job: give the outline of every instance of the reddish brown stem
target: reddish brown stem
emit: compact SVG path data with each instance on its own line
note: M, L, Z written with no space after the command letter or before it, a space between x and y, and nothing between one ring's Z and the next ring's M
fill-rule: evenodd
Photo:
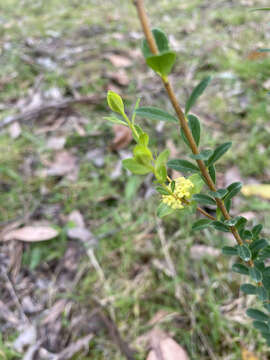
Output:
M167 78L162 78L163 83L166 90L169 98L174 108L178 118L181 127L188 141L193 154L199 154L199 150L186 120L184 113L178 102L174 91L172 86L170 82ZM143 31L148 44L151 51L154 55L158 54L158 49L154 37L152 33L147 15L145 9L143 0L134 0L134 2ZM211 178L207 168L205 164L202 160L196 160L199 168L210 190L215 192L217 190L215 185ZM225 219L228 220L231 218L222 200L218 198L214 198L218 207L221 211ZM235 226L231 226L230 229L238 245L243 245L243 241L240 236ZM251 260L246 263L251 267L255 266L252 260ZM206 214L203 215L207 216Z

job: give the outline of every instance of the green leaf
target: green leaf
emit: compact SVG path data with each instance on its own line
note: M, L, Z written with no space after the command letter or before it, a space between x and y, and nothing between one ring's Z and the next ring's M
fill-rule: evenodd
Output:
M164 164L166 164L168 160L169 155L169 151L170 150L166 149L160 153L157 158L155 164L157 168L161 165Z
M250 284L243 284L240 286L240 290L246 294L249 295L256 295L257 293L257 289L254 285Z
M188 123L194 139L197 145L198 146L199 146L200 140L200 135L201 131L200 126L200 122L198 118L194 115L193 114L189 114L187 117L188 119Z
M142 181L140 176L136 176L134 175L129 177L125 185L125 191L124 189L125 195L125 199L129 202L134 198L140 185Z
M233 271L244 275L248 275L249 273L249 269L244 265L240 263L235 263L232 267L232 269Z
M107 94L107 102L111 110L118 113L122 115L125 113L124 109L124 105L121 96L114 92L110 90Z
M259 282L262 280L262 273L255 267L250 267L249 270L249 274L252 279L253 280L258 283Z
M176 59L176 55L175 52L171 51L167 51L159 55L153 55L146 58L146 62L148 66L154 70L155 72L161 76L165 76L169 75L174 64Z
M262 286L258 286L257 289L257 294L259 298L261 301L265 301L268 300L268 294L266 289Z
M209 149L207 149L202 151L198 154L192 154L189 156L193 159L198 160L208 160L208 158L212 155L213 151Z
M138 144L139 142L139 144L144 146L147 147L149 142L149 137L147 133L143 132L144 133L139 134Z
M262 48L257 50L260 52L270 52L270 48Z
M132 124L134 124L136 116L136 111L139 107L140 101L142 99L138 98L135 104L134 109L132 115Z
M246 225L247 221L247 219L245 217L241 216L240 217L240 218L238 222L236 223L236 227L238 231L242 229ZM230 198L229 201L231 201ZM227 199L226 201L228 201Z
M228 193L225 198L226 199L230 199L234 197L241 189L242 187L242 183L240 182L235 182L231 184L227 187Z
M258 224L256 225L252 228L252 232L253 238L255 238L259 235L263 228L263 225L262 224Z
M144 132L140 126L136 124L134 124L134 126L139 136L142 136L140 135L144 134Z
M265 265L264 262L258 260L254 260L254 264L258 270L262 272L263 273L265 269Z
M174 180L170 183L171 189L171 191L174 192L175 188L175 184L176 184Z
M113 115L111 116L104 117L104 119L113 123L120 124L125 126L129 126L128 125L125 121L121 120L117 117Z
M160 186L157 186L156 189L156 191L163 195L170 195L171 193L167 190L164 188Z
M265 333L269 332L270 329L269 328L265 322L258 321L254 321L253 324L254 327L262 332L266 332Z
M157 179L158 182L162 183L166 182L167 178L167 170L165 165L160 165L158 169L156 170L155 171L155 175Z
M270 278L269 276L265 276L265 274L263 274L263 278L262 282L264 287L269 291L270 291Z
M153 158L152 154L150 150L150 149L143 145L141 145L139 144L135 146L133 150L135 161L137 161L137 162L147 166L150 166L151 161Z
M218 189L218 190L214 192L215 191L209 191L209 194L214 197L217 198L222 199L227 192L227 189Z
M254 240L249 246L249 247L252 252L253 253L258 251L268 246L270 244L266 241L268 240L262 239L256 239L258 240Z
M171 168L180 172L198 172L200 171L199 168L190 162L186 160L176 159L171 159L173 160L169 160L167 164L169 168Z
M270 11L270 8L268 7L263 7L261 8L256 8L249 10L252 11Z
M266 276L264 275L269 276L270 276L270 266L268 267L266 267L263 271L263 275Z
M185 110L185 115L187 115L192 107L196 102L197 100L202 94L205 90L211 80L211 78L212 77L208 76L204 78L203 79L194 89L191 94L186 103Z
M246 312L246 314L250 317L255 320L261 321L265 322L263 321L268 321L268 316L263 312L259 310L251 308L249 308Z
M143 165L139 163L134 159L132 158L127 159L123 160L123 166L130 171L135 174L142 175L143 175L147 174L151 172L151 168L150 168L147 166Z
M194 115L193 114L189 114L187 117L188 121L188 125L191 131L193 137L197 145L198 146L199 146L200 138L200 133L201 131L200 126L200 122L198 118ZM184 141L187 145L189 148L190 146L189 141L188 141L184 132L182 128L181 129L181 135ZM198 155L193 155L196 156Z
M236 247L234 247L226 246L222 248L222 253L225 255L230 255L228 256L234 255L238 255L238 252Z
M268 246L262 250L260 254L260 259L263 261L269 258L270 258L270 246Z
M188 177L188 179L192 182L194 186L191 190L191 194L195 194L200 192L202 189L204 185L204 180L203 182L202 178L200 174L194 174Z
M170 207L164 203L162 202L161 202L157 209L157 216L161 218L170 214L174 212L175 210Z
M155 28L151 30L155 39L156 44L160 53L161 53L169 51L169 44L168 39L166 35L161 29ZM153 55L150 49L146 40L144 38L142 46L142 51L145 58L147 58Z
M165 182L167 178L167 174L166 165L169 155L169 149L168 151L167 149L160 153L156 161L155 162L155 175L158 181Z
M214 221L211 223L211 227L212 226L217 230L225 232L230 232L230 231L229 227L222 222L220 221Z
M207 205L216 205L216 203L214 199L207 195L203 194L197 194L193 195L192 199L202 204Z
M241 229L239 233L241 238L244 240L251 239L252 239L252 235L251 231L243 229Z
M267 341L267 345L270 346L270 334L268 333L261 333L263 338Z
M245 245L239 245L237 246L239 258L240 257L242 260L247 261L251 259L251 253L248 247L244 244Z
M239 217L235 217L237 218L232 218L228 220L225 220L224 223L229 226L235 226L237 222Z
M230 212L231 204L231 199L224 199L224 204L225 206L227 211Z
M161 121L165 121L169 122L178 123L178 119L174 116L170 114L165 111L155 107L140 107L135 111L136 113L136 115L153 120Z
M212 220L208 219L201 219L197 221L192 225L192 230L197 231L197 230L201 230L206 228L211 225Z
M207 166L213 165L216 162L227 152L232 145L232 143L230 142L226 142L217 147L214 151L213 155L209 158L207 162Z
M216 183L216 174L215 167L216 166L213 165L209 166L208 170L209 172L209 174L214 184Z

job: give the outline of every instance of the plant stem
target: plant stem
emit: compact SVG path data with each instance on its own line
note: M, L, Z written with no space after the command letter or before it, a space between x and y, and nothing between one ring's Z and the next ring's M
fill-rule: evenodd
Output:
M186 120L184 113L181 108L177 100L175 93L171 84L167 77L166 78L162 77L162 79L165 89L178 117L180 125L181 126L188 141L193 154L199 154L199 150ZM149 21L145 9L143 0L133 0L135 6L137 10L138 16L146 39L149 47L151 51L154 55L158 55L158 49L150 27ZM217 190L215 185L210 176L207 168L202 160L196 160L199 168L210 190L215 192ZM223 215L226 220L228 220L231 218L222 200L218 198L215 198L216 203ZM234 226L230 226L230 230L239 246L244 244L244 243L240 236L236 227ZM254 265L253 261L250 260L246 262L248 266L253 267ZM261 286L260 282L258 285Z
M210 214L208 213L203 209L199 207L197 207L197 211L198 211L204 215L205 216L212 220L216 220L216 218Z

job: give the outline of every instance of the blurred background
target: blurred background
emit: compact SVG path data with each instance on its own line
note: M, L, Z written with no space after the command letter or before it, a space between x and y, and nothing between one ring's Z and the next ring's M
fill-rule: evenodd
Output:
M131 176L122 168L121 160L131 155L133 144L129 132L104 120L110 113L105 101L107 89L113 90L122 95L129 113L140 96L142 105L156 106L173 113L160 81L145 64L140 51L142 33L131 1L57 0L6 0L0 2L0 188L0 229L0 359L40 359L57 360L74 359L146 359L151 331L160 328L185 348L191 359L246 360L246 350L258 355L258 359L268 359L266 346L245 315L246 308L254 302L253 298L239 293L239 286L245 279L231 271L232 261L221 255L221 247L233 243L230 236L206 230L196 233L191 232L192 218L173 215L161 221L155 215L160 196L155 193L152 176ZM219 188L235 181L256 185L250 194L250 187L235 200L232 215L242 214L255 224L259 222L266 224L265 237L269 236L270 193L260 186L270 183L269 111L270 63L268 54L257 49L269 47L270 14L260 12L249 12L251 8L270 5L266 0L211 0L147 0L146 4L153 27L160 27L169 35L171 46L178 54L172 78L180 104L184 103L194 86L207 74L214 78L194 110L203 123L202 144L214 146L226 141L233 141L232 148L217 167ZM160 151L166 147L170 149L171 157L185 157L186 150L177 130L172 125L138 118L138 123L151 134L151 148Z

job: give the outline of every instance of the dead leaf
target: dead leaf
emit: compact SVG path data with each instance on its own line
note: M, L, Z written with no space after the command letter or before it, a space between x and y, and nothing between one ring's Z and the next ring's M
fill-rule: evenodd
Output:
M80 240L84 242L88 242L93 239L93 236L91 232L85 228L76 227L74 228L68 229L67 234L69 238L76 239Z
M44 309L43 308L41 304L37 303L34 302L32 298L29 295L25 296L24 296L22 300L22 308L26 315L27 314L34 314L39 312Z
M89 347L89 343L92 339L94 336L92 333L78 340L74 343L72 343L66 348L58 354L56 354L55 359L56 360L66 360L72 358L75 354L79 352L79 351L86 350L86 354L88 351Z
M270 79L266 80L263 84L263 86L266 90L270 90Z
M251 352L246 349L242 349L242 360L258 360L260 359Z
M62 176L70 174L77 170L76 162L76 157L69 152L67 151L62 151L58 153L57 153L55 157L54 161L49 169L46 170L46 175L51 176Z
M220 250L210 246L202 245L195 245L190 248L190 257L195 260L202 259L200 258L206 257L213 258L218 256L222 253L221 252Z
M19 352L23 352L26 346L28 346L33 345L36 341L37 335L36 328L32 325L27 325L27 326L23 328L20 332L19 336L16 339L13 344L14 349Z
M150 341L152 349L148 355L146 360L189 360L188 356L182 347L178 345L175 341L162 331L158 329L154 329L151 334Z
M97 241L92 232L85 227L85 225L83 217L79 211L75 210L68 217L69 221L70 221L74 222L76 226L67 230L67 234L69 238L74 239L80 240L85 244L87 244L87 246L92 247L97 244L96 243Z
M270 199L270 184L253 184L249 185L244 185L241 190L244 196L259 196L265 199Z
M107 86L107 88L106 86L107 91L112 91L118 93L120 95L122 95L122 91L121 87L118 86L112 82L110 82Z
M66 306L67 302L65 299L59 299L49 310L48 308L48 313L46 317L42 320L42 325L45 325L50 323L54 323L64 310Z
M87 152L85 157L86 159L92 161L96 167L103 167L105 162L105 154L103 149L97 148L92 150L91 150Z
M121 67L128 67L132 65L132 63L131 59L127 57L122 55L110 54L108 55L106 55L105 58L107 58L112 64L114 66L118 68Z
M117 83L122 86L127 86L129 83L129 78L125 70L124 69L120 69L119 71L113 73L109 73L108 77Z
M59 137L50 137L47 142L46 147L48 149L55 150L59 150L63 149L67 138L58 136Z
M21 127L19 123L18 122L14 122L14 123L10 125L8 130L9 132L10 137L13 139L15 139L19 137L21 133Z
M12 240L18 240L28 242L36 242L49 240L54 238L58 235L58 231L50 227L44 226L27 226L8 232L3 237L4 242L5 241Z
M6 321L10 323L10 325L14 325L13 324L17 325L19 324L19 320L15 315L14 313L10 311L7 305L0 300L0 319L4 319Z
M131 130L127 127L123 125L118 125L118 124L113 126L114 136L114 138L110 148L113 150L119 150L128 146L132 140L132 134Z
M170 317L170 318L175 315L177 315L177 313L175 313L169 312L163 309L160 310L155 313L155 314L148 323L148 324L153 326L154 325L160 322L165 319Z
M73 222L76 226L77 227L85 227L85 225L83 217L81 213L77 210L73 210L69 215L68 217L68 221Z

